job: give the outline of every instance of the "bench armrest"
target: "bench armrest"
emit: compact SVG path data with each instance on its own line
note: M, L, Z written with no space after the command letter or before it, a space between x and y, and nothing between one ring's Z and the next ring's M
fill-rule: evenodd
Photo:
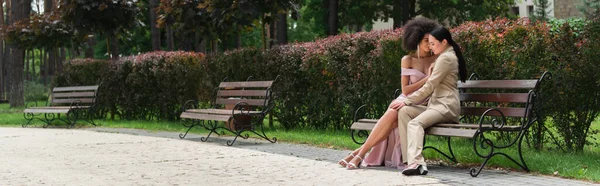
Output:
M181 113L182 113L189 109L198 109L199 105L199 102L196 100L190 100L186 101L182 106L181 109Z
M373 107L369 105L363 104L365 105L362 105L355 111L354 116L354 122L358 121L359 119L373 117L375 116L374 113ZM360 117L361 116L363 117Z
M38 105L37 101L33 100L35 101L30 102L32 101L28 102L25 103L25 108L38 107Z
M503 112L500 110L496 108L489 108L480 116L478 124L479 124L479 131L483 132L483 121L486 115L487 116L496 117L500 117L499 120L495 118L492 120L491 124L491 128L487 128L490 130L501 130L506 124L506 117L505 117ZM488 115L493 112L495 112L499 113L500 116L496 116Z

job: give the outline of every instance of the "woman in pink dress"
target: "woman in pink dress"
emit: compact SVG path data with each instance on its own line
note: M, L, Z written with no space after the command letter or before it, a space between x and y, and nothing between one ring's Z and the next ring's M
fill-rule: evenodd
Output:
M394 167L398 169L403 169L406 162L402 157L406 157L405 152L401 152L400 144L406 141L406 137L402 138L398 135L398 129L397 125L398 111L394 109L389 108L378 121L371 133L363 145L338 162L342 166L351 169L359 168L362 162L368 166L382 166ZM406 51L410 51L408 55L404 56L401 61L401 84L402 94L391 103L402 102L404 98L424 85L430 73L430 66L435 60L437 56L433 56L429 48L428 37L428 33L438 26L436 22L423 17L418 17L406 23L403 28L403 47ZM369 156L365 156L369 150L370 150ZM420 103L425 104L425 99Z

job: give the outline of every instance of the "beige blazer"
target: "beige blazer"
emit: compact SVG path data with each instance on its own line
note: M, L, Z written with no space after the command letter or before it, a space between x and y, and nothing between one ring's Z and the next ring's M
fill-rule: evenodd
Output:
M458 59L452 47L449 47L435 60L433 70L429 78L426 82L423 87L414 92L404 100L405 105L410 106L423 100L431 95L426 109L432 109L437 111L451 121L459 123L460 107L459 92L457 87L458 75Z

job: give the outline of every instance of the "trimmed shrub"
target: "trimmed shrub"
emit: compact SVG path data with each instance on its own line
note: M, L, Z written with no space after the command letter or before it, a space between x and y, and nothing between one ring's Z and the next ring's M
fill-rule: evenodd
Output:
M207 68L203 64L204 54L185 52L153 52L136 56L126 57L114 62L83 60L83 62L76 60L66 66L64 72L55 79L55 86L68 86L98 84L102 83L99 92L98 100L101 113L110 112L124 119L157 119L174 120L178 118L178 113L183 102L192 99L197 99L200 90L202 73Z
M407 53L401 49L401 30L386 30L334 36L312 42L278 46L265 51L253 48L246 48L208 56L204 59L202 54L177 52L157 52L126 58L109 64L107 72L93 72L82 74L88 67L69 67L56 81L64 83L84 81L97 83L101 80L106 87L101 89L101 93L110 95L105 109L126 119L177 119L179 107L185 100L195 98L204 102L211 101L213 90L226 76L226 81L243 81L252 75L252 80L272 80L279 76L278 81L273 85L276 104L273 114L285 128L347 129L351 122L355 110L362 104L373 105L375 115L381 115L392 98L393 91L400 86L400 59ZM600 55L596 50L600 42L600 30L597 21L593 23L574 21L530 22L527 18L518 20L500 19L465 23L452 29L455 39L463 49L469 73L476 72L480 79L526 79L539 78L544 71L550 71L554 77L546 80L538 97L540 125L532 126L530 137L536 148L540 148L548 139L548 135L559 135L564 140L556 141L557 146L563 146L569 149L581 150L588 135L596 132L589 129L592 121L599 115L600 66L595 64ZM553 119L553 125L547 125L545 120L550 115ZM105 67L89 67L91 69L102 69Z

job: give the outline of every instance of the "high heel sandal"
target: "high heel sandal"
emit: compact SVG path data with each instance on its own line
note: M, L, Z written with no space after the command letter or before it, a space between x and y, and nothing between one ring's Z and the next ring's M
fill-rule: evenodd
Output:
M349 155L339 161L338 160L338 164L342 166L343 167L347 167L348 163L348 161L346 159L349 157L353 157L350 160L350 161L356 156L352 153L349 154Z
M350 170L356 169L360 168L361 164L362 164L363 158L359 155L355 155L353 159L347 164L347 169ZM354 159L356 159L356 158L360 159L359 163L358 164L357 166L354 162L353 164Z

